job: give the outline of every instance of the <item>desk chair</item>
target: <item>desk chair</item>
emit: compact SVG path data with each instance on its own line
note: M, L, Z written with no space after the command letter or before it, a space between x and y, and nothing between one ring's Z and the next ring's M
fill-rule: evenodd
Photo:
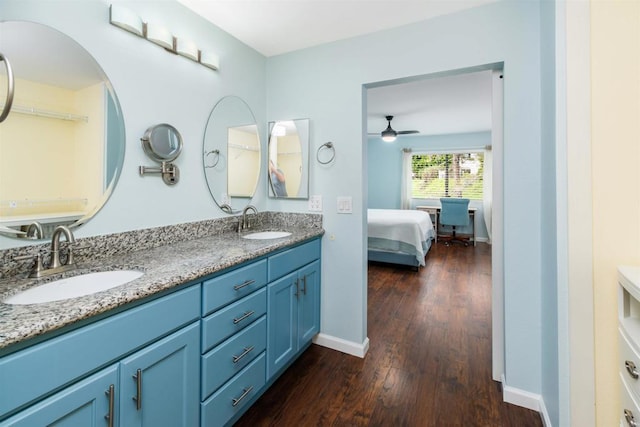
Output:
M446 242L444 244L450 244L450 242L457 242L462 243L467 247L469 243L469 237L458 237L456 234L456 227L469 226L469 214L468 209L469 203L469 199L461 198L440 198L441 210L439 219L441 224L452 226L453 232L451 236L438 237Z

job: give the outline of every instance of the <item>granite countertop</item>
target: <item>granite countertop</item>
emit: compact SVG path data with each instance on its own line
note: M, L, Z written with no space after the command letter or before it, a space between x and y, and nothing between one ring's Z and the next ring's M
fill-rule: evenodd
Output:
M186 283L198 280L211 274L306 240L320 236L324 233L323 228L288 228L292 235L284 238L261 240L243 239L237 232L228 232L114 256L94 262L84 262L68 276L90 272L123 269L134 269L144 271L143 276L128 283L105 291L86 296L47 303L24 305L9 305L0 302L0 349L63 327ZM0 301L24 290L60 278L60 274L50 277L38 279L5 279L0 282Z

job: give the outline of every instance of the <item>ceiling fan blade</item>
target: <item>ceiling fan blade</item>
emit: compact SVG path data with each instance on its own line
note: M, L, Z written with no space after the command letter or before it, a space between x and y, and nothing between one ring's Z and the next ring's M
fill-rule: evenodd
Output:
M399 135L410 134L414 134L421 133L417 130L407 130L403 131L397 131L398 136Z

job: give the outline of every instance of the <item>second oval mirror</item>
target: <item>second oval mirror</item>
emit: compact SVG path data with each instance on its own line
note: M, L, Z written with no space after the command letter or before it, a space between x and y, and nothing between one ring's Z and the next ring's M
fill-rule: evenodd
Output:
M203 163L206 181L213 199L222 210L228 213L237 213L249 204L256 190L260 174L261 154L261 149L256 120L249 106L240 98L236 96L226 96L215 105L210 115L206 126L203 145Z

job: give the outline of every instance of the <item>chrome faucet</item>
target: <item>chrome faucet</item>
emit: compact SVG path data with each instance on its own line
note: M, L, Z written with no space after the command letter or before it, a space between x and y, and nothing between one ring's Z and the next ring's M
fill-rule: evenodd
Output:
M64 266L69 266L73 265L73 261L72 250L70 246L68 249L68 253L67 258L65 264L61 264L59 255L60 237L61 234L64 234L67 242L70 243L75 243L75 238L73 234L69 228L63 225L58 225L54 230L52 235L51 254L51 262L49 268L54 269Z
M249 220L247 216L247 211L252 210L256 215L258 212L254 205L248 205L243 209L241 218L239 219L238 228L238 232L241 232L242 230L250 228L250 224Z
M30 223L26 231L26 237L32 239L40 239L44 238L44 233L42 225L39 222L35 221L31 223Z

